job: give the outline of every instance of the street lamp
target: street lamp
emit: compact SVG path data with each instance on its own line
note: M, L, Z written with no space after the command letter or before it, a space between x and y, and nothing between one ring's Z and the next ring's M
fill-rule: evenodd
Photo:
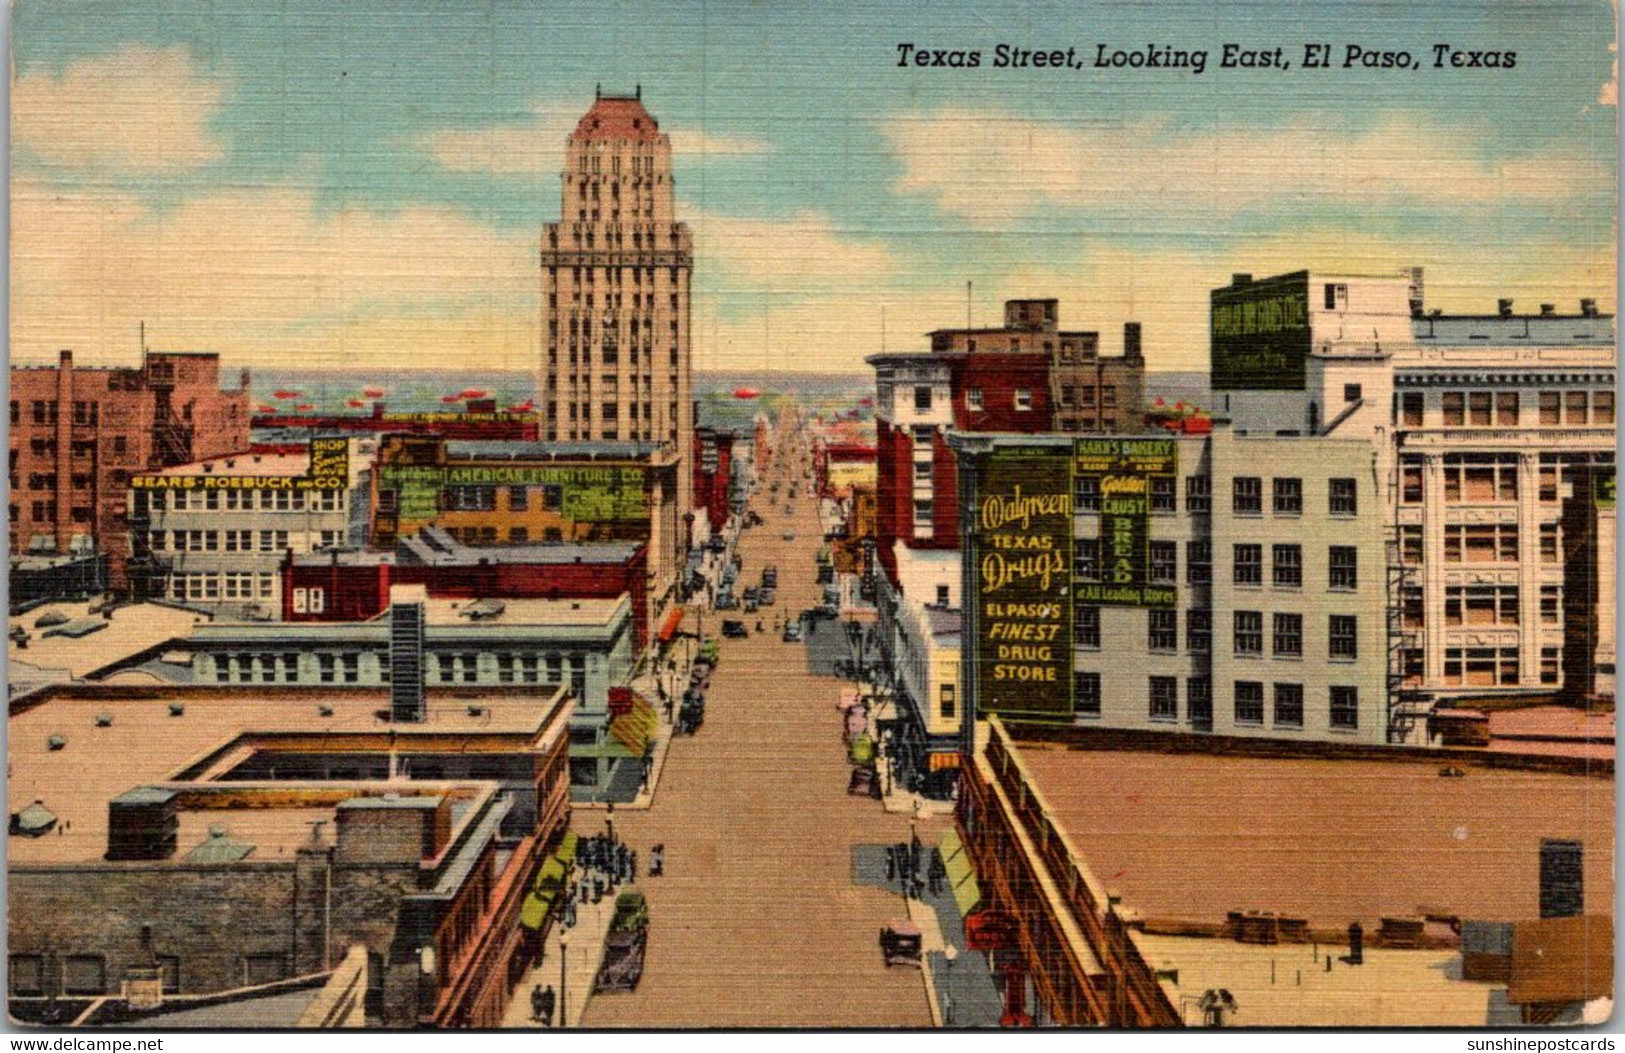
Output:
M567 943L561 936L560 943L560 974L559 997L559 1025L562 1030L566 1026L567 1006Z
M612 846L615 842L615 837L613 825L613 802L606 802L606 820L607 838Z

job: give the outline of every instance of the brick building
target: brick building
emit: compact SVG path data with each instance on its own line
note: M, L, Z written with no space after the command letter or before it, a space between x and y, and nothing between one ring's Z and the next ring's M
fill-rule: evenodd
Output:
M732 510L735 436L730 430L701 426L695 429L693 443L693 509L697 515L703 511L709 537L721 534ZM697 533L689 539L695 544L702 540Z
M57 686L16 708L9 718L13 790L33 800L32 823L13 826L7 850L12 1014L25 1015L25 1003L117 993L123 982L156 962L165 993L186 996L229 992L326 972L356 944L368 951L367 1023L398 1028L495 1026L537 946L520 918L537 873L569 822L566 759L569 700L565 689L543 686L430 691L417 714L393 714L390 690L336 686L74 686Z
M249 442L248 376L244 373L236 390L222 389L218 354L146 352L139 368L76 368L71 351L63 351L55 367L13 367L10 384L10 544L13 552L35 555L67 554L77 544L82 552L89 543L108 555L110 584L116 591L128 588L128 482L134 474L248 448Z

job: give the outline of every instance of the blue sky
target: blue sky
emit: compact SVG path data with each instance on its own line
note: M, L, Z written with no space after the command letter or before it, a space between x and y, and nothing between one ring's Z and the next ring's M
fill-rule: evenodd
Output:
M1446 308L1482 308L1495 298L1613 301L1617 148L1612 9L1602 4L1361 3L931 4L778 5L765 3L23 3L14 7L13 348L20 359L72 346L92 360L127 360L141 319L154 346L215 348L247 364L436 366L452 357L496 368L528 368L536 344L535 236L557 213L561 141L595 91L641 88L676 148L680 214L697 229L696 362L699 367L860 369L864 353L919 346L920 332L962 321L968 280L977 321L991 321L1003 296L1060 295L1065 326L1102 329L1110 353L1125 319L1143 320L1153 368L1198 368L1204 360L1206 291L1236 269L1263 273L1304 265L1368 272L1425 264L1431 300ZM1023 47L1208 48L1207 72L989 69L998 43ZM1514 70L1299 70L1304 43L1409 50L1431 68L1433 44L1518 53ZM897 43L983 51L978 70L898 69ZM1218 71L1224 43L1284 48L1290 71Z

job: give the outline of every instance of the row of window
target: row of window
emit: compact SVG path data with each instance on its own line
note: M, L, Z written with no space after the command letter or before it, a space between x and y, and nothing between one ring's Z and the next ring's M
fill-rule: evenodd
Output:
M347 509L347 492L342 490L238 489L210 489L206 490L165 490L137 491L134 496L135 509L138 515L149 509L153 511L258 511L291 512L316 511L341 512Z
M1522 397L1519 391L1482 391L1445 391L1441 397L1441 419L1445 427L1464 427L1517 426L1521 421ZM1613 424L1615 420L1615 392L1608 390L1583 390L1536 392L1537 421L1542 425L1586 425ZM1411 427L1422 427L1425 419L1425 398L1422 392L1399 392L1394 397L1392 416L1394 424Z
M1271 478L1271 509L1276 516L1300 517L1304 511L1303 480L1295 477ZM1263 515L1264 480L1260 477L1234 477L1233 482L1232 507L1235 514L1248 516ZM1328 478L1327 514L1336 517L1354 517L1358 514L1357 480L1347 477ZM1177 477L1170 476L1150 476L1149 506L1153 514L1171 515L1177 512ZM1188 476L1186 480L1186 512L1206 514L1211 512L1211 479L1207 476ZM1100 477L1084 474L1076 479L1074 493L1076 509L1081 512L1098 512L1101 506Z
M148 537L150 547L153 552L217 552L236 553L285 551L290 546L290 532L286 530L255 530L191 530L151 531ZM345 542L345 530L315 531L312 536L313 546L316 550L342 547Z
M1272 727L1295 730L1304 728L1304 685L1295 683L1273 683ZM1156 722L1177 722L1180 718L1178 677L1152 676L1148 678L1148 718ZM1265 683L1253 681L1235 681L1234 686L1234 721L1237 725L1263 726L1265 722ZM1329 727L1340 730L1358 730L1358 687L1335 684L1328 689L1327 716ZM1102 711L1102 682L1100 673L1079 671L1074 674L1074 706L1077 715L1098 716ZM1195 725L1212 725L1211 683L1205 676L1186 679L1187 719Z
M1297 589L1303 586L1303 548L1297 544L1276 544L1271 546L1271 582L1275 587ZM1358 551L1354 546L1328 546L1327 588L1336 591L1352 591L1358 588ZM1246 543L1233 545L1233 582L1239 586L1263 586L1263 548L1261 544ZM1174 541L1154 541L1149 542L1148 580L1157 584L1175 584L1178 580L1178 544ZM1102 580L1100 539L1077 539L1074 559L1074 575L1077 580L1092 582ZM1211 582L1211 544L1208 540L1187 541L1187 584L1207 584Z
M1272 615L1271 652L1274 657L1303 658L1304 623L1302 614L1278 612ZM1179 648L1179 610L1154 608L1147 610L1147 649L1154 653L1176 653ZM1263 611L1235 611L1234 618L1233 654L1242 657L1263 657L1265 639ZM1328 618L1328 659L1332 661L1355 661L1358 657L1358 617L1353 615L1330 614ZM1097 606L1078 606L1074 612L1074 644L1085 649L1101 648L1101 608ZM1185 648L1189 653L1204 654L1211 652L1211 611L1192 609L1186 612Z
M166 590L168 597L175 600L211 601L224 600L269 600L274 598L276 575L270 572L253 573L245 572L177 572L169 575Z
M1497 503L1516 502L1519 497L1518 455L1513 454L1450 454L1441 459L1445 503ZM1400 461L1400 501L1409 504L1422 504L1426 495L1426 467L1421 456L1406 456ZM1563 466L1556 460L1543 457L1537 468L1537 497L1541 503L1556 503L1562 498Z
M487 652L431 653L425 654L425 684L552 684L568 682L578 699L585 695L587 671L585 658L556 654L498 654ZM361 652L267 652L213 656L213 677L219 683L333 683L356 684L364 681ZM380 655L364 669L368 681L390 682L390 664Z
M54 986L57 993L70 996L89 996L109 993L109 977L106 959L100 955L71 954L57 958L60 973ZM45 956L36 954L11 954L9 958L9 994L13 997L40 997L46 994L47 965ZM286 978L288 974L285 955L250 955L243 958L243 980L245 984L266 983ZM164 994L180 993L180 959L173 955L155 955Z

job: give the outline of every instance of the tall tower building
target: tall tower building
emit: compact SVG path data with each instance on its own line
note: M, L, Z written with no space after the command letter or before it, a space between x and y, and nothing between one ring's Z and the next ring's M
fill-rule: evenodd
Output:
M690 308L692 241L690 229L675 219L670 139L641 103L641 90L632 96L599 94L568 140L560 221L545 226L541 245L542 313L541 409L548 441L634 441L673 445L679 458L679 510L690 509L692 482L687 467L692 447Z

